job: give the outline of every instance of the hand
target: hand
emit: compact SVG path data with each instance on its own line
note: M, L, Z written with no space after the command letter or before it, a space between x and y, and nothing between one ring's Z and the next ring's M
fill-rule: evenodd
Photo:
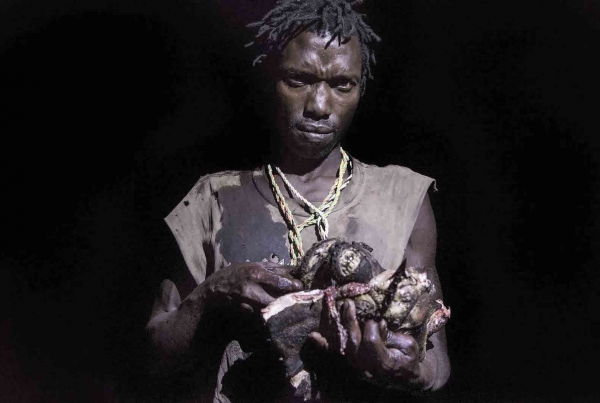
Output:
M239 301L242 308L250 311L265 306L281 295L292 292L301 291L303 287L300 281L292 278L289 274L290 267L280 265L270 260L256 263L235 263L224 267L206 279L209 295L213 298L225 297Z
M376 321L372 320L365 321L362 330L356 316L355 306L353 300L344 300L339 306L342 325L347 331L348 341L344 351L349 363L356 368L366 371L369 375L401 383L406 383L418 379L420 375L419 348L413 337L388 330L385 320ZM330 343L320 333L314 332L309 336L322 347L335 346L340 345L338 341Z

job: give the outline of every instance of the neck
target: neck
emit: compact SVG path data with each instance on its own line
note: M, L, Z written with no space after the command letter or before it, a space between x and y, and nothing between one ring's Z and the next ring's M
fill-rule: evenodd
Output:
M298 177L301 181L308 182L316 178L323 177L335 177L339 168L341 161L341 154L339 144L326 155L322 158L316 159L311 159L300 157L289 151L284 151L279 154L275 160L278 167L287 175L293 175Z

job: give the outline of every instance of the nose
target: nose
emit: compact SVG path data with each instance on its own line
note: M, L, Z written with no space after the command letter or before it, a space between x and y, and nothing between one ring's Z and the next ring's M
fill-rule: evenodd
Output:
M308 94L305 105L304 112L305 117L317 120L327 119L332 112L331 97L329 85L325 82L317 82L311 86L311 89Z

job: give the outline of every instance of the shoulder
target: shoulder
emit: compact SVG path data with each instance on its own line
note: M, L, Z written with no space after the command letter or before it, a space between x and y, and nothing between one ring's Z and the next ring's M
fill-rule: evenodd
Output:
M212 196L223 188L228 187L237 187L242 186L243 178L251 176L252 171L223 171L219 172L208 174L201 177L194 185L188 193L189 198L198 198L203 199Z
M239 187L249 182L247 179L251 178L253 171L222 171L202 176L192 187L176 206L172 210L166 218L167 222L171 221L176 217L195 215L207 215L214 200L218 199L218 194L222 189Z
M233 188L247 186L251 181L252 176L258 169L251 171L224 171L208 174L203 176L196 182L177 206L183 205L185 207L192 205L200 205L210 201L210 199L217 197L218 192L225 188Z
M365 179L365 183L370 184L373 186L389 188L403 193L408 192L415 192L419 193L426 192L430 188L437 190L435 184L435 179L414 171L407 167L396 165L379 166L368 164L355 160L354 163L360 167L364 173Z

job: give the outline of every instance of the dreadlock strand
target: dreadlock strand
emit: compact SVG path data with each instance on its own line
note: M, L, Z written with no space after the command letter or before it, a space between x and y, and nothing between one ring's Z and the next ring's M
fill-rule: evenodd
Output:
M336 31L340 33L338 39L338 45L340 44L341 40L341 36L343 36L345 32L345 21L343 9L337 5L336 9L337 13L337 26Z
M257 64L274 54L283 51L288 42L304 31L313 32L322 36L328 33L331 37L326 46L337 39L339 44L344 43L355 35L360 43L362 62L362 71L360 87L362 96L365 90L367 79L372 78L371 65L375 63L375 58L370 43L381 40L366 23L363 19L364 15L353 10L355 6L363 3L363 0L277 0L273 8L264 15L261 20L246 25L256 31L255 39L246 46L258 46L261 50L259 55L255 58L253 65Z
M349 27L348 31L344 33L344 36L347 37L351 37L356 31L356 29L354 25L353 24Z
M321 31L326 32L330 31L328 18L328 14L329 10L327 7L323 7L322 9L321 22L322 20L321 26L322 24Z

